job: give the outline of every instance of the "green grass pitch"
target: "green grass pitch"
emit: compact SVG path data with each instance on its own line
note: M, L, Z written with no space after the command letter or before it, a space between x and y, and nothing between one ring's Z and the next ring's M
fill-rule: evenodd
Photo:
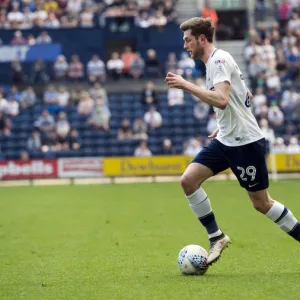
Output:
M178 183L160 183L146 184L36 187L23 187L1 188L0 211L0 300L60 300L129 299L146 300L164 299L255 300L300 299L300 245L280 230L276 225L253 209L245 191L239 187L238 182L220 182L210 181L203 185L210 198L220 227L232 238L232 244L223 254L221 260L210 268L204 276L182 276L176 265L177 256L180 249L187 244L199 244L207 248L207 237L205 231L189 208ZM271 184L271 195L289 207L298 218L300 218L300 182L291 180Z

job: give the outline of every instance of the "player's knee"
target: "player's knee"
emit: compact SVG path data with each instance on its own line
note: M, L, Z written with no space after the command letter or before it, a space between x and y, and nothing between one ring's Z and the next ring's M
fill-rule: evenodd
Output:
M272 206L273 202L274 201L270 198L263 199L260 197L256 197L255 196L251 197L251 198L253 205L253 207L258 211L264 214L266 214Z
M193 177L187 174L183 174L181 177L180 182L181 186L183 189L185 193L185 195L190 195L196 191L198 187L194 181Z

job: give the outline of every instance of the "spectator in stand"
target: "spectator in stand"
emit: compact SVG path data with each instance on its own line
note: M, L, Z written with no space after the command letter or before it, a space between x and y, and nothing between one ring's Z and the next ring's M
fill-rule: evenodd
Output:
M95 81L105 82L106 76L105 64L104 63L98 56L99 55L93 55L92 59L88 62L87 66L87 70L88 80L92 83L97 82Z
M218 17L217 13L215 9L211 8L209 0L205 0L205 3L203 8L201 12L201 16L205 18L210 18L215 26L217 25L218 21Z
M296 106L293 111L292 116L292 121L297 122L300 120L300 97L298 94L299 98L298 96L298 101Z
M119 127L118 132L117 139L120 140L128 140L133 139L133 131L131 127L129 119L122 119L120 129Z
M8 102L7 101L4 97L2 93L0 93L0 111L1 113L5 113L7 109Z
M297 128L292 122L285 122L285 130L283 134L281 134L285 142L286 143L288 144L291 137L296 137L298 138L299 136Z
M133 139L140 140L146 140L148 139L147 130L147 125L143 119L144 118L139 117L134 120L133 127Z
M134 79L140 79L143 75L145 67L145 63L139 52L136 52L134 57L131 63L129 73Z
M278 45L278 46L281 45L281 40L282 38L280 33L279 30L278 24L275 24L271 27L273 27L270 35L271 44L275 47Z
M139 157L148 157L152 156L152 153L150 149L149 149L146 141L141 141L140 145L136 148L134 152L134 156Z
M146 76L151 78L160 77L161 75L160 63L156 55L156 51L153 49L149 49L147 52L147 57L145 63L145 68Z
M71 90L71 104L73 104L78 105L81 99L82 95L82 91L80 87L76 86Z
M266 85L268 89L273 89L277 91L278 92L280 91L281 87L280 79L277 72L274 70L267 74Z
M135 18L135 22L136 26L143 28L149 28L152 24L152 19L147 11L143 11Z
M268 120L269 122L275 130L276 132L276 129L281 127L284 123L284 116L282 112L278 106L276 105L274 105L270 107L268 111Z
M39 44L50 44L52 43L52 39L49 35L47 31L42 31L38 37L36 39L36 43Z
M259 79L263 79L265 78L265 74L267 70L267 68L264 62L262 61L260 56L258 55L253 55L250 60L249 67L249 75L251 83L251 89L254 90L259 86Z
M52 152L56 152L62 149L58 143L58 139L57 135L55 131L50 131L47 135L43 135L42 138L42 146L41 148L42 152L49 152L51 156L49 157L53 157L52 154Z
M67 119L67 115L63 112L58 113L58 117L56 125L56 131L58 143L58 145L61 147L59 148L65 150L69 149L69 143L68 136L70 129L70 124Z
M59 55L56 60L53 66L53 69L54 79L60 81L60 80L64 80L66 79L69 67L69 66L64 55Z
M10 23L9 23L7 19L6 13L5 11L1 14L0 15L0 29L11 29Z
M79 22L81 27L86 28L90 28L94 27L94 11L92 7L90 7L86 6L82 12L81 11L79 19L81 21Z
M286 153L286 146L285 146L283 138L279 137L277 137L272 148L272 152L275 153Z
M286 34L282 39L282 48L285 53L288 50L289 46L294 46L296 43L297 39L295 35L293 33L292 29L288 28L287 29Z
M164 27L167 23L167 18L163 13L163 7L162 9L158 9L154 14L152 17L152 25L159 27Z
M20 100L21 94L18 89L16 85L15 85L11 86L11 87L8 93L7 94L7 98L11 98L12 97L16 99L18 101Z
M27 150L31 152L36 152L41 150L41 145L42 147L40 132L37 130L33 130L33 131L27 142Z
M261 56L262 54L262 50L261 46L257 45L256 42L257 41L253 41L245 47L244 55L247 62L250 62L254 55L258 55Z
M29 46L34 45L36 44L36 41L35 37L31 34L30 34L27 39L28 45L31 45Z
M12 83L17 84L23 81L24 79L23 67L22 66L19 59L17 58L16 58L12 61L11 66L11 79Z
M37 58L33 64L32 69L32 73L31 82L34 83L46 83L49 81L49 77L46 72L46 67L43 61L39 58Z
M288 78L291 80L295 80L295 78L299 75L300 71L300 54L299 50L297 46L290 46L287 52L286 61L287 59L288 74Z
M263 133L267 143L267 152L269 152L269 150L273 145L275 141L275 134L273 129L269 127L269 123L268 123L267 119L262 119L259 121L259 125Z
M270 39L266 38L263 43L262 50L262 54L261 56L263 60L266 64L268 70L272 72L273 71L275 70L276 64L276 58L275 47L270 43Z
M18 4L14 2L12 4L12 9L7 15L7 19L9 23L11 28L14 29L20 29L22 22L23 24L24 19L24 15L19 10L19 4Z
M82 9L83 5L83 1L81 0L68 0L66 9L69 14L69 15L73 15L77 17L77 19L80 12Z
M108 98L106 90L105 90L99 82L95 82L91 88L89 89L89 93L93 100L95 100L100 97L103 99L105 104L107 105L108 103Z
M65 86L60 86L58 90L57 97L57 103L59 107L59 110L64 110L69 104L70 97L70 93L67 90Z
M184 147L185 149L183 154L189 156L193 157L197 155L202 149L202 146L198 139L193 138L191 139L190 139L185 147Z
M88 121L88 122L93 128L97 130L101 129L105 131L108 131L109 129L109 123L111 115L111 113L107 105L105 104L103 99L99 97L99 98L96 99L96 106L94 111L91 117Z
M45 0L44 6L44 10L49 13L50 12L54 12L54 13L58 11L59 7L58 8L58 3L56 1L52 0Z
M267 103L267 99L263 91L263 89L262 87L258 87L252 99L253 107L253 111L256 117L260 112L261 106L266 105Z
M160 128L162 125L162 117L160 113L156 110L155 106L150 106L148 110L145 114L144 116L144 120L146 123L148 127L148 129L152 130L155 129Z
M60 28L60 23L56 16L54 12L49 12L48 15L48 17L44 24L44 27L48 29L56 29Z
M288 0L283 0L283 2L279 4L278 9L278 19L281 31L282 30L283 33L283 31L285 28L291 15L292 9L292 7Z
M116 80L120 79L124 65L123 61L120 58L118 53L117 52L113 52L111 55L111 59L107 61L107 69L111 77L115 80Z
M44 135L46 135L53 131L55 127L55 121L53 117L53 115L52 117L47 109L44 109L41 114L37 121L34 124L35 127Z
M27 40L23 37L22 32L19 30L18 30L14 32L14 36L12 40L11 41L11 45L25 45L27 44Z
M207 127L206 127L208 135L210 135L216 130L217 126L216 113L214 112L209 115L209 119L207 125Z
M210 108L210 106L206 103L205 102L198 99L199 100L195 103L193 113L194 111L194 117L198 120L206 120L209 114Z
M21 26L23 30L26 29L31 29L33 26L34 13L30 10L29 6L25 6L23 9L23 14L24 18L23 21L22 26Z
M78 131L75 129L71 129L71 131L70 133L68 143L69 141L69 148L72 150L77 150L81 147L81 143L82 143L80 138L79 135Z
M191 71L193 75L194 73L195 75L195 61L190 57L189 57L188 53L184 52L181 55L181 59L180 59L178 64L179 68L183 71L183 76L186 76L189 71Z
M47 107L47 111L48 110L52 113L56 113L58 110L58 101L57 96L58 98L58 93L54 85L53 86L52 84L48 86L44 93L44 98L43 96L44 103Z
M82 64L78 55L74 55L71 57L71 61L69 65L68 76L71 81L75 81L83 79L84 75L84 71L83 64Z
M174 146L173 145L171 140L167 138L168 139L164 139L162 145L162 154L165 155L174 155L176 154L176 150Z
M135 57L135 53L133 52L131 47L129 46L125 46L124 50L121 55L121 58L123 62L123 68L122 72L125 76L129 77L130 73L130 68L133 61Z
M142 104L147 107L150 105L156 105L157 103L157 99L156 92L154 89L154 85L152 81L148 81L146 84L141 96Z
M138 11L138 8L136 4L136 1L132 0L130 0L127 2L127 6L125 10L125 16L133 16L133 17L137 15Z
M164 3L163 13L166 17L167 19L167 23L172 22L177 18L177 13L175 9L174 8L174 4L172 0L166 0Z
M296 92L294 87L292 85L289 90L285 90L282 95L282 98L280 106L285 116L289 119L293 116L292 115L296 108L299 104L300 100L300 96L299 93Z
M13 116L13 117L18 115L19 113L19 104L14 97L12 97L12 96L8 98L7 107L6 106L6 111L5 111L7 115L12 116Z
M184 93L182 89L173 88L169 88L168 91L168 104L170 107L176 105L183 105L184 103Z
M296 137L291 137L288 145L286 148L286 152L288 153L292 153L297 154L295 153L300 153L300 148L298 140Z
M78 104L77 109L78 114L85 116L89 116L93 112L94 106L94 102L92 98L90 97L88 92L84 91L82 91L80 96L80 100Z
M263 41L264 41L264 40L269 38L269 35L266 24L267 23L261 22L258 26L256 30L257 34L258 35L260 40Z
M34 20L36 25L40 27L44 27L44 23L48 17L48 15L47 11L44 10L43 5L42 3L36 3L36 8L34 14Z
M178 61L175 53L174 52L170 52L168 55L168 59L165 65L165 73L167 74L169 72L175 73L178 68Z
M37 102L37 98L34 90L32 86L28 86L21 94L20 99L20 105L22 109L26 109L31 107Z
M10 119L6 117L2 111L0 111L0 134L4 135L5 136L10 136L11 134L12 123Z
M291 19L288 22L288 27L287 29L294 33L296 33L297 29L298 31L300 27L300 21L299 14L296 12L295 11L292 15Z

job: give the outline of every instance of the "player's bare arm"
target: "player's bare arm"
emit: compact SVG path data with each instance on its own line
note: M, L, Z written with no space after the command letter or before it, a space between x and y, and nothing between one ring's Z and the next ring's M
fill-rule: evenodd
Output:
M214 91L208 90L201 88L194 84L187 81L179 75L169 72L165 80L169 86L175 88L182 89L192 94L208 104L223 110L225 109L228 103L230 86L229 82L221 82L214 85Z

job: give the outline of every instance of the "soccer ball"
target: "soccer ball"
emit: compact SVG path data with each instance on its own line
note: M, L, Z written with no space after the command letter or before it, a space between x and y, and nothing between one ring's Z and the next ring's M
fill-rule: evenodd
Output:
M201 275L205 274L208 268L207 262L208 254L206 250L200 246L198 245L188 245L186 246L180 250L177 261L178 266L182 274L187 275Z

